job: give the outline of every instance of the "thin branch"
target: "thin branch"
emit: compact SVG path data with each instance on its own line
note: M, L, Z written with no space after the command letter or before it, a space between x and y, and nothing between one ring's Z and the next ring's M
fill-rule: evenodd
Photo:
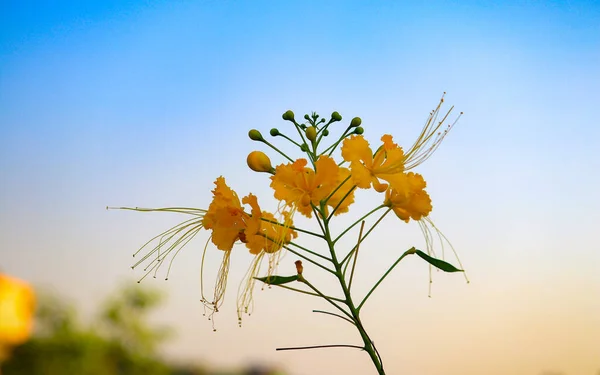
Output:
M337 314L321 310L311 310L316 313L320 313L328 315L331 315L342 319L354 325L356 325L354 322L349 319Z
M356 246L356 250L354 252L354 258L349 281L348 286L348 290L352 289L351 288L354 273L357 260L360 243L362 242L362 237L365 221L363 220L361 224L358 241Z
M289 246L284 246L285 249L294 254L298 256L327 271L335 275L335 272L319 263L296 251L291 249Z
M365 348L360 346L352 345L338 344L335 344L331 345L322 345L310 346L296 347L276 348L276 351L295 350L313 349L324 348L332 348L339 347L354 348L358 349L365 350Z
M311 289L316 293L335 307L351 319L354 317L348 312L338 305L332 300L330 299L321 292L309 282L301 275L300 274L298 280L304 283ZM343 303L347 303L347 301L343 301Z
M332 259L331 259L326 256L315 252L311 250L297 244L293 242L290 242L289 245L292 245L311 254L326 260L332 262Z
M358 312L360 310L366 301L374 291L389 274L402 259L406 256L415 253L416 250L413 246L412 248L408 250L398 259L396 261L384 274L372 288L364 298L357 308Z
M261 220L266 222L284 227L288 228L292 230L304 233L315 236L321 238L323 238L323 236L319 234L306 230L292 226L287 226L283 223L281 223L277 221L269 220L270 219L261 218Z
M291 287L284 285L279 285L267 284L265 285L271 286L275 286L290 290L301 293L313 296L320 297L321 297L321 295L307 291ZM345 301L341 299L335 297L325 296L329 299L344 303Z

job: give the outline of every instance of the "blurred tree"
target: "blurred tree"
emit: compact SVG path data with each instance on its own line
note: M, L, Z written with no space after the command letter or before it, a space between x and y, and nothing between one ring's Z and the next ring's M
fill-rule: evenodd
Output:
M207 375L211 374L244 375L273 375L282 373L260 367L250 367L244 372L208 372L199 366L177 366L163 362L157 352L161 344L172 335L172 331L166 327L158 327L149 323L148 317L163 301L162 295L156 291L141 287L137 284L120 289L103 303L98 314L91 325L81 325L75 310L61 299L43 293L39 296L34 336L26 343L15 348L12 356L2 367L3 375L68 375L72 374L95 375Z
M163 300L163 296L155 290L143 289L136 285L125 287L107 301L102 309L98 322L100 330L106 334L111 340L119 343L137 355L153 356L159 345L172 335L172 330L167 327L153 327L147 322L148 314L160 305Z
M85 328L80 325L74 310L58 298L45 295L40 298L36 319L36 328L34 338L14 350L12 358L4 364L4 375L33 375L78 374L101 375L125 374L130 375L144 374L153 375L172 374L168 365L156 359L155 351L159 343L166 338L166 329L152 329L146 322L147 314L161 302L160 293L136 287L126 287L105 303L99 318L91 328Z

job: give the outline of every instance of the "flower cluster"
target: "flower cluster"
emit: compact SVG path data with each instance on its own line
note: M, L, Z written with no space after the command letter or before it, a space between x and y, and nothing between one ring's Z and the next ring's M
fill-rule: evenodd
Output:
M247 312L252 302L252 291L255 280L267 281L274 273L281 252L287 250L333 273L339 272L335 253L329 257L313 249L307 249L294 242L300 232L315 235L327 241L332 252L335 241L327 230L321 235L294 226L293 218L296 212L308 218L315 218L324 229L334 216L347 213L354 202L356 189L371 189L381 197L381 204L363 218L379 209L393 211L398 218L408 223L411 219L423 225L430 222L428 216L432 210L431 198L425 190L427 184L422 175L411 171L434 152L454 124L442 129L451 110L445 116L439 117L443 97L436 109L431 112L425 125L416 141L406 150L394 142L392 135L386 134L380 137L381 144L372 148L363 134L362 120L358 117L353 118L345 129L332 142L326 143L334 124L343 120L337 111L327 120L314 113L304 116L305 122L298 124L292 111L284 112L282 119L291 122L298 135L295 139L276 128L271 129L270 136L288 141L302 153L302 157L292 158L264 138L260 131L253 129L248 133L250 139L265 145L286 162L273 166L270 157L262 151L252 151L247 158L247 165L252 170L270 175L270 185L279 208L275 214L262 210L255 195L251 193L240 199L237 193L227 185L223 175L216 179L211 201L207 210L186 208L134 209L139 211L154 210L184 213L195 216L154 238L160 242L135 265L151 260L146 271L156 273L170 252L176 253L202 229L210 231L210 242L224 254L211 298L202 297L205 304L215 311L221 306L226 289L231 253L235 244L243 244L255 258L238 294L238 313ZM263 257L270 259L266 278L257 278ZM334 262L335 271L314 260L314 256ZM346 263L358 246L343 258ZM337 161L334 156L335 152L342 156Z
M175 255L202 230L210 232L202 258L202 280L206 253L211 243L223 254L210 299L206 297L202 281L202 301L214 314L221 306L226 290L232 252L236 244L247 249L254 256L238 292L237 309L239 319L252 305L252 292L256 281L324 299L335 308L334 312L318 310L312 311L340 318L353 324L360 334L364 345L321 345L305 347L281 348L287 350L338 346L361 349L368 353L379 374L385 375L382 359L360 320L361 309L371 295L402 259L410 255L417 255L432 267L448 272L464 271L434 256L431 230L437 231L439 240L448 242L431 221L432 204L424 177L412 170L429 158L439 146L456 121L443 129L452 108L440 117L444 97L430 114L416 141L406 149L399 146L390 134L379 136L381 143L372 147L363 134L362 119L354 117L345 129L337 126L343 116L334 111L328 120L315 113L305 115L302 123L297 122L292 111L286 111L281 117L292 124L293 137L276 128L270 130L271 137L288 142L300 153L300 157L291 157L263 137L259 130L253 129L248 132L249 138L269 148L272 155L282 161L273 167L270 157L263 151L251 151L247 157L247 165L253 171L267 174L278 209L273 213L262 210L256 195L250 193L241 199L227 184L223 176L217 177L208 209L173 207L156 209L124 208L139 211L160 211L186 214L190 218L149 240L134 256L155 243L133 267L146 263L144 278L151 273L155 275L171 254L167 278ZM358 303L351 290L360 245L390 211L407 224L412 220L418 223L425 237L426 252L412 247L401 254ZM355 200L356 189L371 189L380 203L339 233L335 233L331 221L338 215L348 213ZM308 280L314 269L305 269L301 261L327 272L339 284L338 295L326 295ZM295 261L296 275L277 276L276 268L283 252L289 252L301 259ZM338 241L361 223L357 244L349 249L343 249ZM318 248L308 248L297 241L300 233L320 239L325 246ZM319 232L294 223L297 213L318 223ZM381 216L363 233L366 219L381 210ZM258 277L265 258L268 262L266 276ZM329 131L338 128L338 136L333 137ZM299 282L300 288L289 286L294 282Z

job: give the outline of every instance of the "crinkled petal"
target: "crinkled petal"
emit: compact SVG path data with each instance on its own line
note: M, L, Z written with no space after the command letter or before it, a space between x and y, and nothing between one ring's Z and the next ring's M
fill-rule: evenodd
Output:
M347 138L343 142L341 150L344 160L350 162L354 162L361 161L368 164L369 167L373 158L373 154L368 142L362 135L358 135Z

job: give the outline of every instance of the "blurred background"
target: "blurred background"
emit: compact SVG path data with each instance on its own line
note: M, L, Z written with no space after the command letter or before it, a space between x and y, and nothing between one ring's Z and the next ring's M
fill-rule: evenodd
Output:
M434 272L430 299L428 270L424 262L407 258L376 292L363 311L363 321L382 354L388 374L451 375L596 375L600 369L600 248L595 235L600 218L600 131L595 119L600 93L600 5L595 1L431 1L427 2L289 1L5 1L0 1L0 272L25 281L35 292L37 319L29 341L11 347L11 356L3 365L3 374L41 373L39 367L69 373L281 373L290 374L373 373L367 354L346 349L274 352L276 347L327 344L360 344L360 337L341 320L310 312L328 307L323 302L278 289L256 289L254 311L239 328L234 306L236 290L252 258L241 246L232 256L230 284L223 309L209 322L200 300L200 264L207 233L202 233L176 257L166 282L166 268L134 289L144 272L130 269L133 253L149 239L184 219L174 214L107 211L106 206L162 207L167 206L208 207L215 178L223 174L241 197L253 191L267 211L277 208L266 177L249 171L244 160L251 150L268 151L247 138L248 129L287 128L280 115L290 108L297 114L340 112L343 126L354 116L362 117L366 137L373 145L387 132L401 145L409 148L444 91L447 105L465 113L434 156L416 170L425 176L434 207L431 217L456 248L470 279ZM418 227L389 216L363 245L353 289L360 296L410 246L425 247ZM340 228L380 202L381 197L361 190L350 213L340 219ZM222 254L209 247L205 266L207 281L215 276ZM304 265L314 284L326 285L332 281L316 268ZM287 255L280 264L281 274L293 273L295 257ZM318 245L302 238L306 246Z

